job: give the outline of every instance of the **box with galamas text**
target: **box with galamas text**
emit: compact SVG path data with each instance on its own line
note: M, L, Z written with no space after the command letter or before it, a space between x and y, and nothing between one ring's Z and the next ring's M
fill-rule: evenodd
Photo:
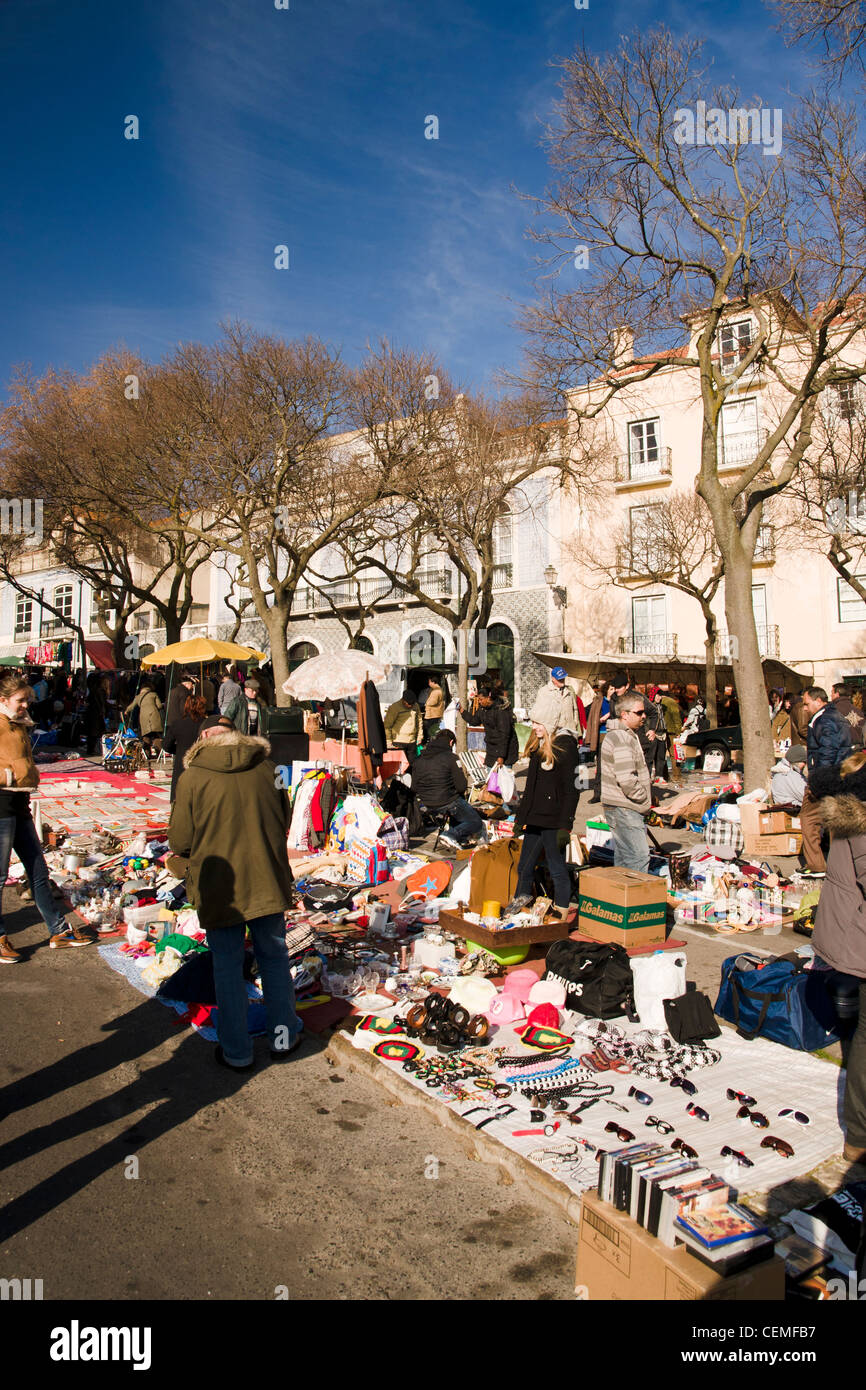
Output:
M584 870L580 873L578 931L599 941L623 945L627 947L665 941L666 904L667 882L658 876L617 867L598 867Z

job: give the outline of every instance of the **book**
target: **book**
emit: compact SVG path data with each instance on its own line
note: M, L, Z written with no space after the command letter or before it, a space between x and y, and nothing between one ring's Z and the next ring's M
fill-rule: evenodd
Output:
M676 1218L675 1225L678 1232L683 1231L710 1250L742 1240L766 1234L768 1229L753 1212L734 1202L701 1210L683 1212Z
M711 1252L699 1241L684 1237L685 1233L678 1232L678 1238L691 1255L710 1267L724 1278L772 1257L775 1250L775 1242L769 1234L760 1235L725 1246Z
M641 1180L650 1174L661 1165L669 1163L673 1156L672 1151L666 1148L660 1148L659 1152L651 1155L632 1166L632 1171L628 1210L629 1214L633 1219L637 1220L642 1190Z
M730 1192L728 1184L722 1179L712 1174L663 1189L658 1226L658 1238L669 1247L675 1246L674 1222L685 1213L721 1206L729 1200Z
M650 1205L655 1186L665 1178L690 1171L699 1166L695 1160L686 1159L677 1154L672 1154L666 1159L661 1159L640 1176L636 1219L643 1227L648 1228Z
M621 1157L617 1163L617 1176L615 1184L615 1193L614 1204L620 1212L630 1210L631 1191L634 1181L635 1168L663 1151L663 1146L656 1144L644 1152Z
M611 1203L613 1199L615 1175L615 1166L618 1159L634 1150L643 1150L650 1147L649 1143L637 1145L632 1144L613 1150L603 1151L599 1164L598 1196L601 1200Z
M689 1173L703 1177L709 1175L709 1170L700 1167L696 1160L684 1160L681 1167L663 1176L650 1185L647 1200L645 1204L645 1227L652 1235L657 1235L663 1193L667 1187L679 1185Z

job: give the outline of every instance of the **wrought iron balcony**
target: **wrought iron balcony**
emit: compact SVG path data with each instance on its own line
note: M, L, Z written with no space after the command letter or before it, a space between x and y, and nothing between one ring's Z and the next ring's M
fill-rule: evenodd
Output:
M52 639L72 636L72 630L69 619L62 619L54 617L43 619L41 629L42 637Z
M616 483L625 483L648 482L663 479L670 479L672 466L671 448L657 446L641 452L636 450L629 454L620 456L617 460Z
M759 651L762 658L778 658L780 653L778 625L757 625L757 632ZM717 633L716 644L716 661L730 662L734 655L736 640L726 630L722 630Z
M764 524L759 529L754 555L754 563L773 563L776 555L775 536L775 527L770 524Z
M509 563L493 565L493 573L492 586L494 590L501 590L508 589L513 587L513 565Z
M662 656L676 657L678 649L678 638L676 633L642 633L636 634L629 638L625 637L619 637L619 654Z
M718 443L718 468L744 468L753 463L768 438L768 432L765 428L745 433L740 433L727 437L720 435Z

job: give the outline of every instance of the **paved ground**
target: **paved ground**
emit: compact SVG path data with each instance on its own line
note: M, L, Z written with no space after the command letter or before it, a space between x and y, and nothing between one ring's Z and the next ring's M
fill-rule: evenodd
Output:
M559 1214L511 1181L502 1171L467 1157L456 1138L423 1112L394 1104L371 1080L330 1067L321 1042L308 1041L295 1061L272 1066L263 1050L255 1073L237 1078L213 1065L211 1045L176 1024L172 1012L144 998L99 961L95 949L52 953L36 913L7 891L3 899L7 925L27 962L0 971L0 1276L42 1278L47 1299L170 1298L271 1299L282 1285L291 1298L572 1298L576 1232ZM691 979L714 998L721 964L732 943L700 927L684 929ZM840 1182L845 1166L838 1161L777 1197L777 1208ZM782 952L803 939L748 938L747 948ZM662 842L692 843L688 832L657 832Z

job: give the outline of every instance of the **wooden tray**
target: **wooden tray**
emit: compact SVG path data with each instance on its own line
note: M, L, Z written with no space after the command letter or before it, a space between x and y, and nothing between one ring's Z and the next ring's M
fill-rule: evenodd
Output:
M496 950L506 950L513 946L520 946L566 939L573 928L578 913L574 913L573 919L504 930L490 930L466 921L462 913L444 910L439 913L439 923L442 929L472 941L481 946Z

